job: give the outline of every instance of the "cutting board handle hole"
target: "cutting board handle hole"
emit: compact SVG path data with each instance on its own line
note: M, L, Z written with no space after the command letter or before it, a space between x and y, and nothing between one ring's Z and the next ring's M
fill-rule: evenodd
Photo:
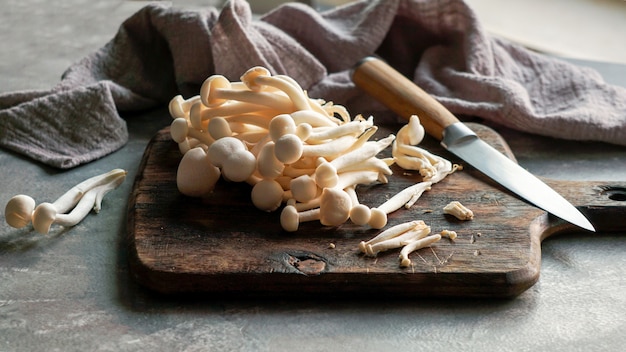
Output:
M601 194L605 195L610 199L616 201L626 201L626 188L620 187L615 187L609 186L604 188Z

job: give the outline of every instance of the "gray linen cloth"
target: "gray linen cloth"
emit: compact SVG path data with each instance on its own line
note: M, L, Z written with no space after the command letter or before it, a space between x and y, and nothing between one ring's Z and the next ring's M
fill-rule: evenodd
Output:
M376 54L414 81L459 116L473 116L526 132L574 140L593 140L626 145L626 89L606 84L597 72L532 52L514 44L490 37L485 33L471 8L461 0L429 0L359 1L321 13L301 4L289 4L278 8L254 20L247 2L241 0L233 0L222 9L211 8L188 10L157 4L148 5L126 20L112 40L103 47L69 67L58 84L49 90L13 92L0 94L0 145L53 167L70 168L97 159L122 147L128 139L125 120L120 117L120 113L164 106L177 93L187 97L197 94L201 83L211 74L219 73L234 81L251 66L263 65L274 73L292 76L314 97L345 105L353 115L358 113L388 116L388 111L354 87L350 79L350 69L363 57Z

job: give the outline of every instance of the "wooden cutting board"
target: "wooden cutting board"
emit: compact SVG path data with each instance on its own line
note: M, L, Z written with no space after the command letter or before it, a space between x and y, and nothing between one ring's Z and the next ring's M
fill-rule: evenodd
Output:
M250 185L219 181L212 198L203 200L183 196L177 191L175 177L181 155L166 128L158 133L147 147L135 181L129 202L128 233L131 252L130 267L137 281L149 288L164 293L199 293L203 294L306 297L376 297L381 294L391 297L422 296L460 296L505 297L518 295L533 285L539 278L542 240L550 235L576 231L572 226L524 202L467 165L464 170L450 175L423 195L411 209L398 211L390 215L388 226L412 220L424 220L436 234L444 229L457 231L458 237L454 242L444 238L433 246L413 253L411 267L399 268L398 249L382 253L375 258L363 256L356 248L359 242L373 237L380 231L349 223L333 228L323 227L317 222L304 223L296 233L283 232L279 223L280 210L269 214L256 209L250 202ZM547 182L586 214L600 232L625 231L626 183L548 181ZM361 203L376 207L401 189L421 180L417 172L395 168L388 184L359 188ZM496 132L482 125L470 124L471 128L488 143L513 158L508 146ZM460 221L443 213L441 208L456 199L475 212L474 221ZM421 146L454 162L464 164L441 148L435 140L427 138ZM376 136L385 136L396 131L399 126L382 126Z

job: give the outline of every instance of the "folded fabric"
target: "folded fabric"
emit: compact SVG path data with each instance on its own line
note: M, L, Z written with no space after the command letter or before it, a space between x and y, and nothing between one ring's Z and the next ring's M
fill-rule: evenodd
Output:
M483 30L471 8L461 0L430 0L358 1L321 13L307 6L295 3L282 6L254 20L247 2L240 0L232 0L221 11L215 8L187 10L158 4L148 5L126 20L112 40L100 49L68 68L58 85L47 91L12 92L0 95L0 145L46 164L60 168L70 168L99 158L120 148L128 139L125 122L119 113L163 106L177 93L187 97L197 93L202 82L211 74L219 73L234 81L251 66L263 65L276 74L286 74L296 79L311 96L344 105L353 113L373 114L376 119L390 118L391 114L378 103L358 90L350 80L350 69L363 57L375 54L412 79L457 115L478 117L518 130L565 139L601 141L626 145L626 88L606 84L597 72L527 50L521 46L490 37Z

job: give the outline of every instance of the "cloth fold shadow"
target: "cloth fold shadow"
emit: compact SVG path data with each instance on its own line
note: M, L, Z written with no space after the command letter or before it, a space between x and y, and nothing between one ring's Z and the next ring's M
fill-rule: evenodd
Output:
M359 1L321 13L298 3L284 5L257 19L253 18L248 4L242 0L232 0L221 10L214 8L188 10L157 4L148 5L123 22L114 38L103 47L69 67L57 85L46 91L11 92L0 95L0 145L56 168L69 168L98 159L122 147L128 140L126 124L119 114L162 106L178 93L188 97L197 93L202 82L211 74L219 73L234 81L251 66L263 65L276 74L286 74L296 79L311 96L344 105L353 113L374 114L376 121L393 117L384 107L358 90L350 80L350 69L363 57L376 54L414 81L457 115L479 117L520 131L573 140L591 140L626 145L626 88L606 84L596 71L572 65L564 61L532 52L518 45L490 37L485 33L471 8L461 0L425 0Z

